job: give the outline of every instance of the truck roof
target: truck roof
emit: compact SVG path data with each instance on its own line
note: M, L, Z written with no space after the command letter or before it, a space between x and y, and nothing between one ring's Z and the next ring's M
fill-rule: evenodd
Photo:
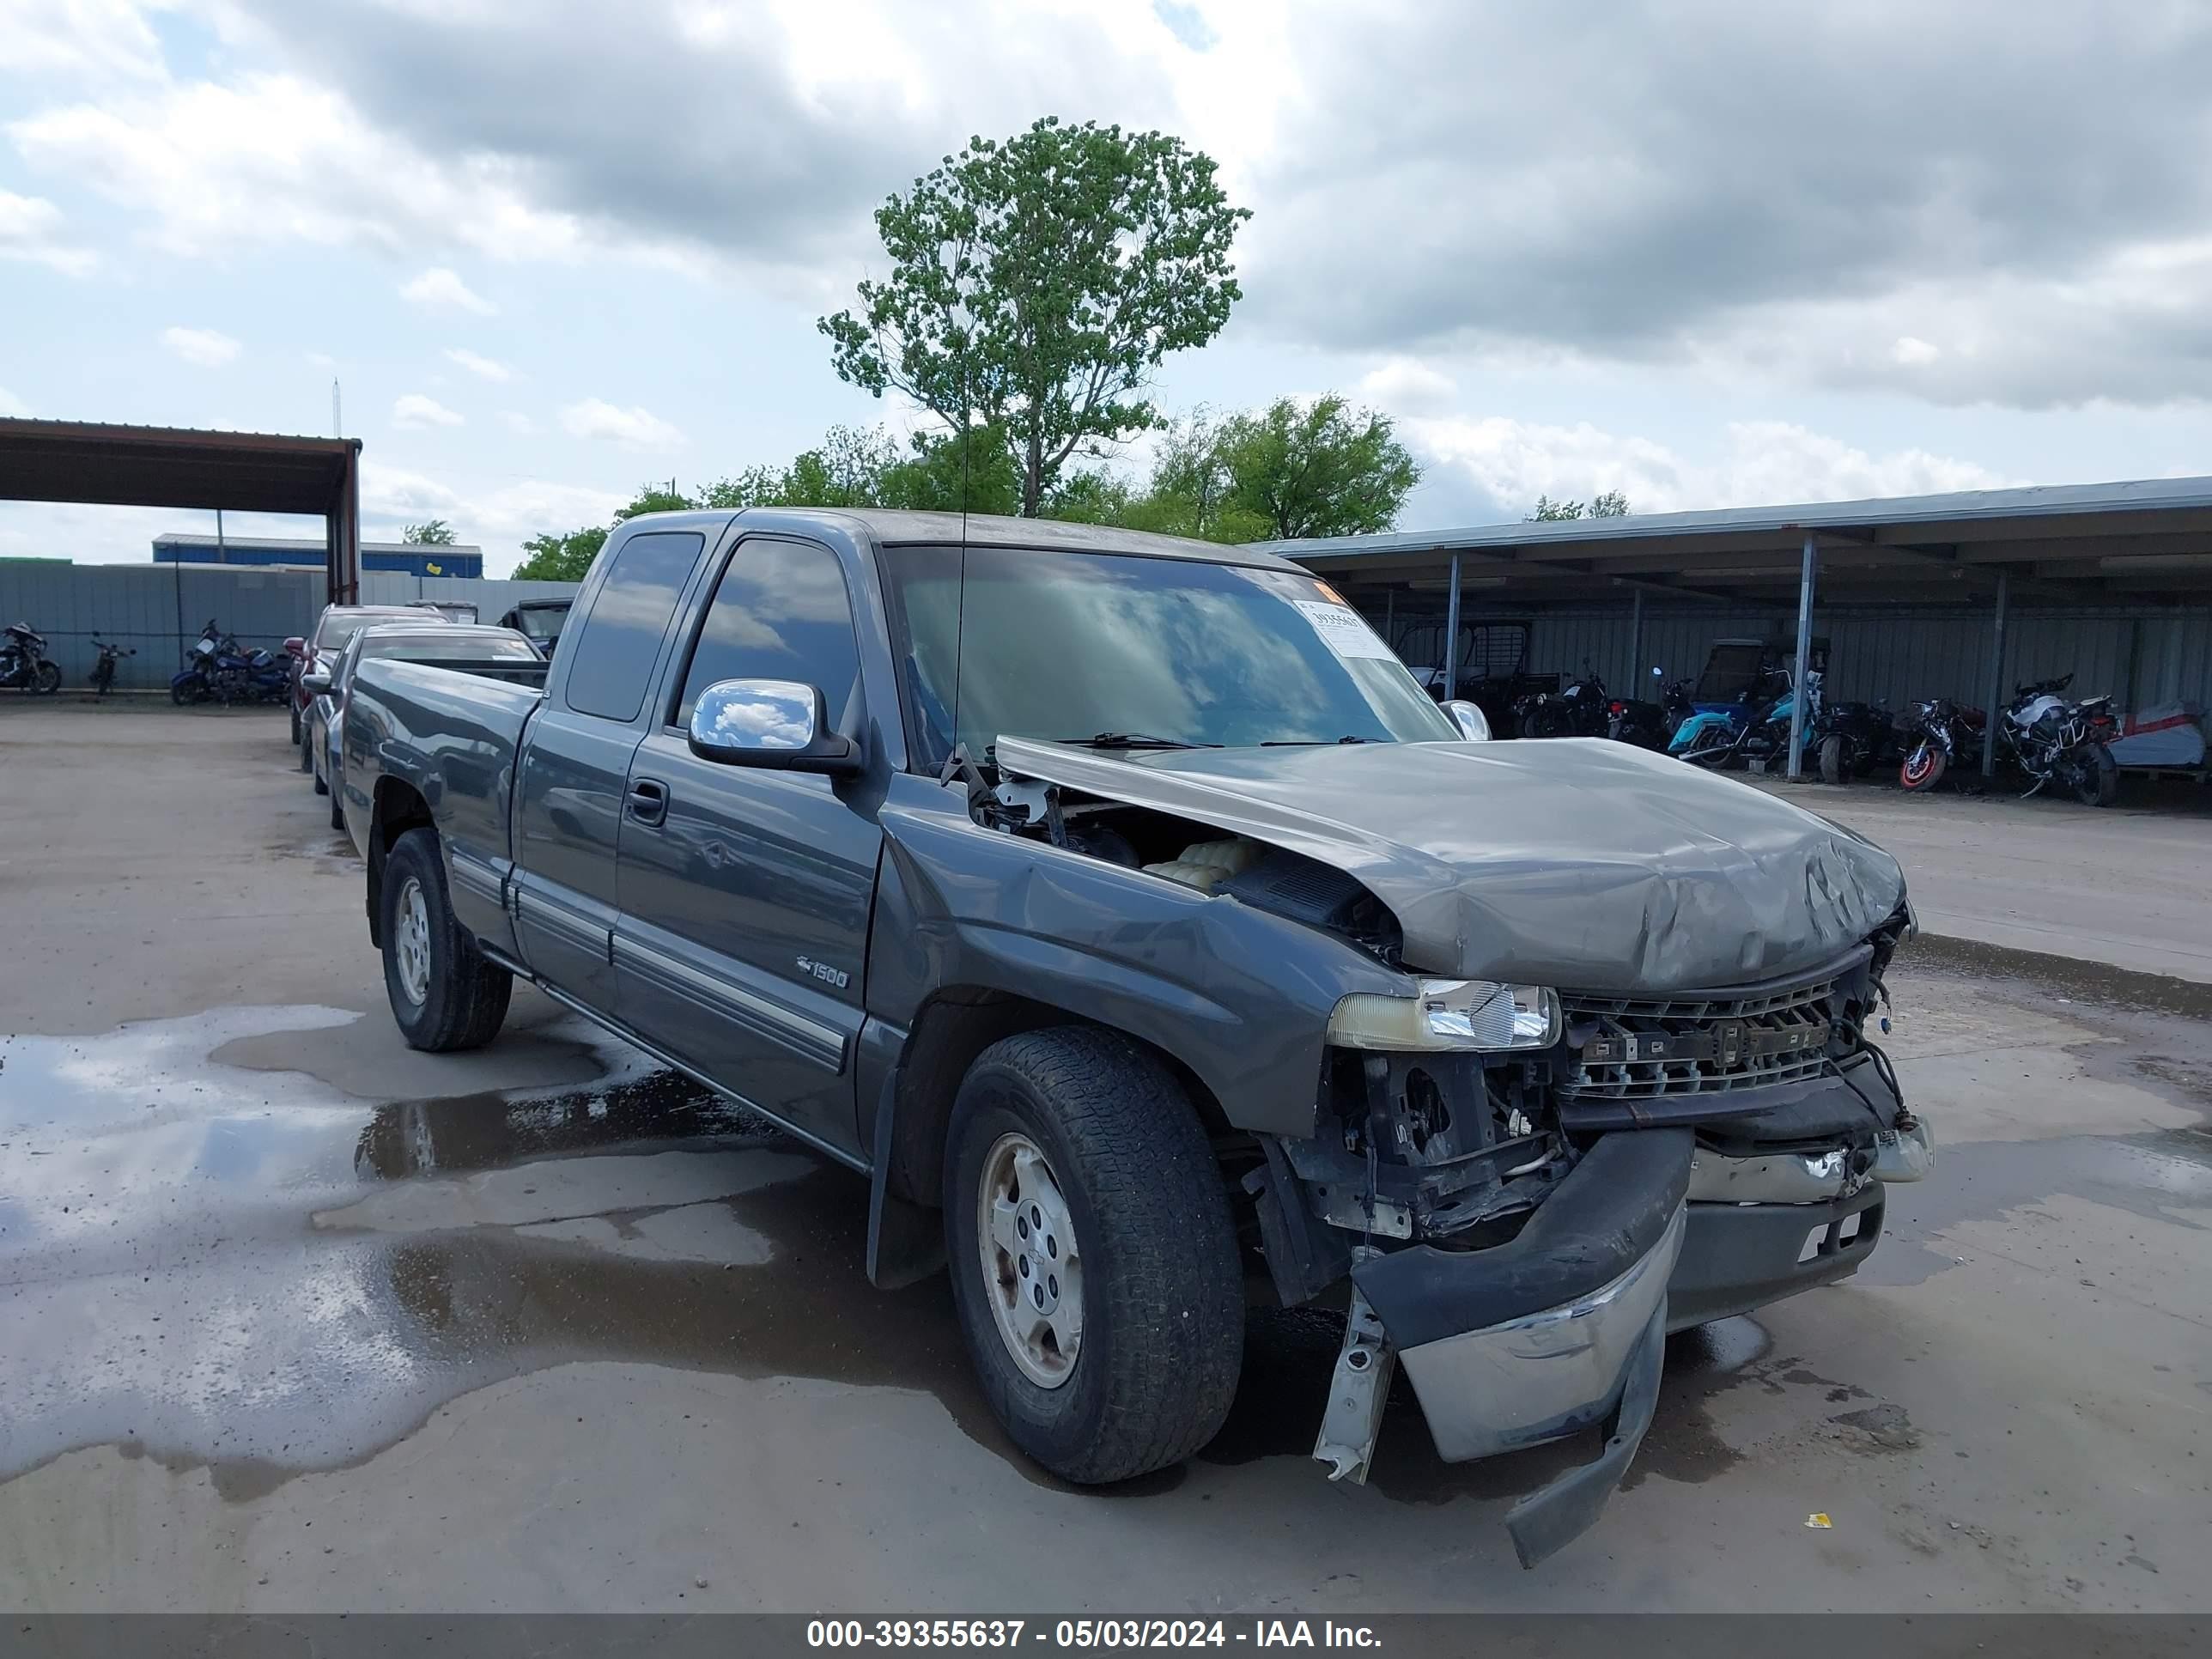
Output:
M744 509L735 516L763 522L813 521L863 527L878 545L890 551L905 545L945 546L966 541L969 545L1031 550L1042 554L1085 552L1174 558L1307 574L1298 565L1255 547L1224 544L1075 521L878 508L756 507ZM729 514L696 511L642 515L627 521L634 526L650 519L668 527L707 528L726 523Z

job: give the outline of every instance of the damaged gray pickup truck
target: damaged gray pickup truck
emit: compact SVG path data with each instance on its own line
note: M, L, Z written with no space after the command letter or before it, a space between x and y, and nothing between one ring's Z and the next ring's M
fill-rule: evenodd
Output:
M1331 588L1271 555L1052 522L760 509L633 518L611 536L582 586L542 691L431 665L365 662L344 720L343 814L367 860L367 906L397 1022L418 1048L465 1048L495 1035L517 976L869 1177L868 1272L888 1288L947 1267L981 1387L1018 1445L1068 1480L1115 1482L1188 1457L1218 1431L1237 1385L1249 1300L1342 1308L1347 1326L1315 1449L1333 1478L1364 1479L1395 1364L1404 1364L1442 1456L1477 1459L1603 1427L1601 1452L1513 1508L1508 1528L1530 1565L1592 1524L1651 1421L1668 1334L1851 1273L1880 1237L1886 1183L1920 1177L1932 1151L1880 1048L1886 966L1911 922L1898 865L1867 841L1778 799L1628 745L1595 741L1488 743L1472 705L1439 708Z

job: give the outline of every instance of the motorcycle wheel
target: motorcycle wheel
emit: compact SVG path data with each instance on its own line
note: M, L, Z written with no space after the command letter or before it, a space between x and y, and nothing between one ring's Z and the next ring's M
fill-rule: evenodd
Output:
M2100 743L2087 745L2075 777L2075 791L2077 799L2085 805L2102 807L2112 805L2118 793L2119 778L2118 767L2106 745Z
M1725 735L1715 731L1700 734L1680 757L1684 762L1709 769L1719 769L1732 757L1735 749Z
M60 687L62 678L61 672L57 665L50 661L40 663L34 671L30 689L35 696L52 696Z
M173 683L171 689L173 702L180 707L193 700L191 695L191 690L187 683Z
M1899 770L1899 781L1902 788L1909 792L1923 792L1932 790L1942 781L1948 767L1948 757L1940 746L1923 740L1905 756Z
M1832 786L1839 786L1844 782L1844 767L1843 739L1839 734L1832 734L1822 740L1820 750L1819 763L1820 775L1824 782Z

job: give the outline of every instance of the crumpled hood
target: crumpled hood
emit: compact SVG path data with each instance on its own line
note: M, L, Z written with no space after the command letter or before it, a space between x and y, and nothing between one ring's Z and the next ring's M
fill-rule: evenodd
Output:
M1357 877L1398 916L1407 967L1431 973L1520 981L1598 993L1722 988L1817 967L1847 951L1896 914L1905 887L1896 860L1863 837L1765 792L1652 752L1601 738L1114 752L1003 737L994 751L1002 771L1194 820L1317 859Z

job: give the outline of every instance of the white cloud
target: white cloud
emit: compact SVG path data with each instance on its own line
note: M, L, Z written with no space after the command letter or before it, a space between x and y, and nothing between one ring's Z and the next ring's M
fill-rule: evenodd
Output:
M1793 423L1771 421L1729 423L1722 452L1711 459L1694 459L1656 439L1607 431L1587 422L1561 427L1496 416L1415 420L1406 424L1408 440L1426 461L1476 487L1511 516L1527 512L1540 495L1581 501L1606 489L1623 492L1638 514L1862 498L2000 487L2016 482L1975 462L1912 448L1875 453Z
M510 410L501 411L500 417L501 422L510 430L520 435L532 435L538 430L536 422L523 412Z
M640 407L623 408L592 397L562 407L559 418L563 429L574 437L617 442L633 447L670 447L685 443L684 435L672 425Z
M444 353L448 360L481 378L497 383L504 383L513 379L513 371L507 365L465 349L452 347Z
M400 287L401 296L416 304L433 308L457 308L483 315L495 314L498 307L471 289L459 275L445 266L428 269Z
M171 325L161 333L161 341L172 353L185 362L202 367L220 367L233 362L241 351L240 343L233 337L213 330Z
M337 360L331 355L319 351L310 351L304 354L305 360L309 366L320 369L334 369L337 366Z
M364 459L361 489L365 531L378 533L429 517L445 518L455 526L462 540L477 542L485 548L488 574L503 574L520 561L523 541L543 532L563 532L585 525L606 524L628 498L628 492L532 478L482 490L469 490L422 473Z
M27 404L4 387L0 387L0 417L32 418L32 410Z
M146 239L162 252L216 258L290 239L324 246L366 246L402 257L428 245L453 242L505 258L571 257L583 240L574 216L532 206L524 198L514 164L481 156L449 163L434 160L380 131L337 93L289 74L253 74L230 83L191 82L52 108L8 124L6 131L27 162L77 179L109 200L147 216Z
M70 276L87 276L100 264L99 256L91 249L64 241L58 234L63 216L52 202L41 198L27 197L0 190L0 258L40 264Z
M1456 388L1451 379L1428 365L1400 357L1386 362L1364 376L1358 384L1358 392L1364 399L1396 415L1437 414L1448 407Z
M1931 343L1910 335L1902 335L1896 339L1891 349L1892 360L1900 365L1910 367L1932 362L1942 355L1940 348Z
M392 417L394 426L404 428L417 429L436 427L459 427L465 422L463 416L422 393L409 393L400 396L394 403Z
M21 75L27 81L105 83L115 80L147 82L161 80L164 71L160 41L140 7L127 0L4 0L0 13L0 70Z

